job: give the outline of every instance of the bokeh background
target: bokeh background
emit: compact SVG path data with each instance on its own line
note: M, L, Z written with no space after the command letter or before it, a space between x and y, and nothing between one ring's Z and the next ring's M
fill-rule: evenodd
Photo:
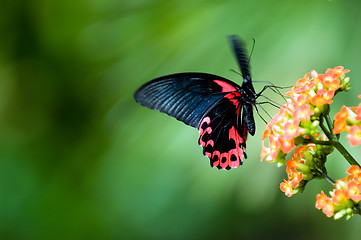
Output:
M312 181L303 193L288 199L279 189L279 184L286 176L284 167L278 168L273 164L260 162L261 138L265 125L257 115L257 134L248 141L248 158L242 167L229 171L221 171L209 167L209 162L197 144L199 132L167 116L137 105L133 98L134 91L142 84L158 76L179 72L194 71L213 73L240 82L239 76L228 69L238 69L225 36L232 34L240 35L251 49L253 37L257 40L251 60L253 80L270 81L279 86L290 86L313 68L322 74L328 67L342 65L350 69L352 91L337 96L333 112L344 104L355 106L359 103L361 69L361 5L358 0L276 1L247 0L243 1L206 0L94 0L34 1L12 0L2 4L0 10L0 239L270 239L357 239L361 233L361 217L357 216L348 221L329 219L314 207L316 195L320 190L329 191L331 187L324 181ZM330 175L335 179L344 177L348 164L336 151L329 159L327 165ZM360 147L351 148L345 143L353 155L360 156ZM255 83L255 88L260 90L265 83ZM277 109L265 108L272 115Z

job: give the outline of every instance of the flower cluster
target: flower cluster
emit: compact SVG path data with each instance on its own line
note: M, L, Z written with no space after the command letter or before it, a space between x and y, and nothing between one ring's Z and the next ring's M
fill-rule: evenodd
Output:
M335 115L335 119L333 132L334 134L338 134L344 131L348 132L347 137L351 146L356 146L360 144L361 144L361 103L356 107L348 107L344 106L342 107L340 112L339 112ZM361 95L358 97L361 98Z
M269 162L278 162L280 166L284 163L286 154L292 151L296 146L295 140L299 137L315 134L318 124L313 124L310 118L314 113L309 104L308 96L304 95L299 95L291 99L288 99L286 104L281 107L279 113L273 117L267 125L266 130L264 131L262 140L269 138L269 147L266 148L263 140L262 147L261 159L264 159Z
M314 70L307 74L301 79L296 84L286 95L292 98L287 99L287 103L281 107L278 114L273 117L263 133L261 159L270 162L277 162L279 167L284 164L288 153L298 146L291 159L287 163L287 170L288 180L281 183L281 189L287 196L291 196L296 193L303 190L306 183L314 177L318 177L323 173L324 165L327 155L333 151L333 145L319 144L324 143L329 139L322 132L320 125L323 123L322 114L328 113L329 109L329 104L331 104L335 95L339 92L349 90L349 78L344 75L350 71L340 66L333 69L329 68L325 74L319 74ZM264 143L266 138L268 138L268 148Z
M291 159L287 161L286 166L287 166L286 170L288 177L288 181L284 180L280 185L280 189L284 192L286 196L291 197L292 195L303 191L305 186L307 182L314 178L318 177L322 177L322 171L320 171L325 163L327 155L331 152L323 150L325 146L320 146L313 143L308 143L310 144L299 146L294 152Z
M347 171L348 175L346 178L338 180L335 185L335 188L330 194L331 197L326 196L322 190L317 196L316 205L315 205L317 209L322 209L323 213L328 217L334 216L335 219L339 219L345 216L348 219L352 217L355 212L360 214L361 188L361 169L356 165L352 165Z

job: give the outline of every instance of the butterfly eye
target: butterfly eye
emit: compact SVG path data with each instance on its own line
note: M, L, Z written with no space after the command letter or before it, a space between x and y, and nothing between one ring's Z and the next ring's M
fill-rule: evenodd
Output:
M247 76L243 79L243 84L248 84L250 82L250 78L251 77Z

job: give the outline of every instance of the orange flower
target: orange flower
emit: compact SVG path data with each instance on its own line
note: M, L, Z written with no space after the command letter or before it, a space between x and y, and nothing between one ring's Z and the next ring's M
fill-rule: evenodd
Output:
M352 165L346 172L350 175L352 176L356 176L361 173L361 169L356 165Z
M356 121L361 121L361 102L356 109ZM361 96L360 94L359 98Z
M289 96L293 96L295 93L299 94L303 92L308 90L308 89L312 88L315 83L314 80L312 83L309 78L310 73L307 73L304 77L304 78L298 80L297 82L291 90L284 95Z
M322 209L323 213L328 217L331 217L334 213L334 204L333 206L332 201L333 200L330 199L326 200L326 202Z
M296 145L295 144L293 140L294 139L288 139L284 136L286 135L281 135L278 139L280 142L280 146L283 153L287 153L291 152Z
M348 219L353 216L353 208L359 208L358 204L361 200L361 169L357 166L353 164L346 172L349 174L344 179L340 179L336 181L335 188L331 193L330 191L331 198L327 197L321 190L321 194L317 195L315 208L322 209L325 214L330 218L333 214L335 219L338 219L344 216Z
M313 171L316 171L315 167L314 169L313 158L309 156L316 153L316 144L309 144L305 146L300 146L296 149L294 154L292 155L292 159L288 160L286 164L287 167L286 170L288 177L288 181L284 180L280 187L283 192L288 196L292 196L294 194L301 191L302 192L306 183L313 178L314 174ZM292 195L289 192L291 188L292 192Z
M321 193L316 196L316 202L315 207L318 209L322 209L325 205L327 202L329 198L325 195L323 191L321 191Z
M311 104L315 106L318 105L331 104L333 102L332 99L334 95L334 91L330 90L323 89L319 89L317 92L317 94L311 98Z
M309 107L299 107L298 102L294 100L289 100L285 105L281 107L278 114L272 118L271 122L267 124L266 129L263 134L263 141L267 138L269 139L269 148L264 148L264 152L261 154L263 160L268 154L268 156L272 153L274 154L271 157L274 161L276 156L283 155L292 151L295 147L294 139L301 135L305 133L305 129L301 128L299 125L301 121L306 121L310 119L312 112ZM303 102L304 98L297 98Z
M331 198L333 203L335 204L338 203L342 202L346 200L347 200L346 193L348 192L344 189L336 189L338 188L334 189L332 198Z
M342 86L340 84L339 76L338 74L333 72L334 71L326 71L326 73L324 74L319 74L318 77L320 81L328 90L335 91Z
M269 162L274 162L277 158L278 155L279 157L280 150L279 152L280 147L280 143L277 138L276 140L272 134L269 138L269 146L268 148L264 146L264 142L262 142L261 161L265 160L264 159Z
M291 182L289 181L283 180L285 181L281 183L280 186L281 191L284 192L287 197L291 197L294 193Z
M303 120L304 121L308 121L310 120L310 116L314 114L314 111L312 111L310 105L305 104L296 109L292 112L292 117L294 118L295 122L299 123Z
M357 126L356 125L352 125L347 136L348 139L351 146L356 146L360 144L361 144L361 125Z
M299 172L295 169L297 168L289 168L288 172L289 176L289 181L291 181L291 184L294 189L296 189L300 184L300 183L303 179L303 173L301 172Z
M340 112L336 113L335 117L333 133L338 134L344 131L348 132L348 133L347 137L351 146L356 146L360 144L361 144L361 103L356 107L350 107L342 106Z
M327 71L330 72L337 74L338 76L342 78L343 76L344 78L344 74L350 72L350 70L348 69L344 69L344 67L343 66L340 66L336 67L334 69L328 68Z
M348 131L349 129L346 122L349 111L349 108L345 106L342 106L341 111L335 114L334 118L335 118L333 133L336 134L338 134L342 132L343 131Z
M331 217L333 215L334 211L334 207L331 199L325 195L323 191L322 190L320 195L319 193L316 198L316 202L315 207L318 209L322 209L322 210L327 217Z
M357 203L361 200L361 186L357 181L351 180L352 181L348 182L347 187L348 191L347 192L347 197Z

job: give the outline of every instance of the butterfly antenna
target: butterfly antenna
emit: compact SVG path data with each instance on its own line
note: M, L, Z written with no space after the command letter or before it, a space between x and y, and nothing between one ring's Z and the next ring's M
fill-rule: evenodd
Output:
M276 88L284 89L288 88L292 88L294 86L280 86L274 85L271 81L265 80L253 80L253 82L262 83L266 83L270 85L275 87Z
M256 41L255 42L255 38L251 38L253 39L253 44L250 55L249 54L248 63L249 63L254 50Z
M243 79L243 75L235 70L233 69L229 69L231 72L236 73L236 74L241 76Z

